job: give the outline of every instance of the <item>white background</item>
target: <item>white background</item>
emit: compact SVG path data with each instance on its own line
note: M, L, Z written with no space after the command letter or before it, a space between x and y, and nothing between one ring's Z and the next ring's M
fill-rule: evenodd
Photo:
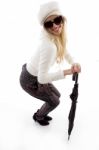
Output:
M39 33L39 30L36 18L37 9L40 4L39 0L33 1L35 0L1 0L0 3L0 150L43 150L57 149L58 150L89 150L99 150L99 92L98 94L99 86L99 57L98 53L99 47L99 7L98 0L67 0L59 1L62 8L67 17L68 23L68 48L72 55L75 55L82 68L82 72L79 76L79 94L75 121L75 125L72 132L71 137L69 143L67 139L68 135L67 133L68 125L68 115L70 107L71 102L69 96L72 90L73 82L71 76L67 76L65 80L55 81L54 83L57 87L61 93L60 104L54 111L49 114L53 117L53 120L49 126L44 127L40 126L32 120L32 115L43 103L24 92L21 88L19 82L19 77L21 70L22 65L29 59L35 48L35 39ZM41 0L41 3L45 1Z

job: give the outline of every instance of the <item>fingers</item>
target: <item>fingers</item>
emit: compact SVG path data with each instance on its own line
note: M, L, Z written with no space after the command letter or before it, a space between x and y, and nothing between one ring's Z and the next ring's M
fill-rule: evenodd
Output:
M80 64L76 63L77 64L73 64L71 68L73 74L74 73L76 72L79 73L81 72L81 68Z

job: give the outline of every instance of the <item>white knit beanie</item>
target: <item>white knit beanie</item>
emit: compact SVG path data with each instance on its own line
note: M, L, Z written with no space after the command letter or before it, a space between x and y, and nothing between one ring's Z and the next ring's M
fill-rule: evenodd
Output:
M61 15L62 14L60 9L59 6L58 2L54 1L50 1L52 2L43 3L45 4L40 5L40 8L38 14L38 19L40 24L43 25L44 21L50 16L53 15Z

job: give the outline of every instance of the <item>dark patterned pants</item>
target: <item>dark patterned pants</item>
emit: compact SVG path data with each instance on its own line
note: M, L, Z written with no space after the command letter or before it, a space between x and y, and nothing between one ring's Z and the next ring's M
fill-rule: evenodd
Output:
M39 117L40 118L44 117L46 115L58 106L59 102L60 104L59 98L61 95L55 86L51 83L44 84L40 84L37 79L37 76L34 76L29 73L26 68L26 64L25 63L22 67L22 71L20 77L20 83L22 88L29 94L34 97L43 101L45 101L45 102L42 106L37 113L37 114Z

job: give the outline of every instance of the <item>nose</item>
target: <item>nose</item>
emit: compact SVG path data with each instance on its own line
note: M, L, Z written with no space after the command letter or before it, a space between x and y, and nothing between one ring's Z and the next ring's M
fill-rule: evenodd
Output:
M54 30L58 31L59 29L59 25L56 25L54 22L53 24L53 30Z
M54 22L53 25L54 29L55 28L59 27L59 25L56 25Z

